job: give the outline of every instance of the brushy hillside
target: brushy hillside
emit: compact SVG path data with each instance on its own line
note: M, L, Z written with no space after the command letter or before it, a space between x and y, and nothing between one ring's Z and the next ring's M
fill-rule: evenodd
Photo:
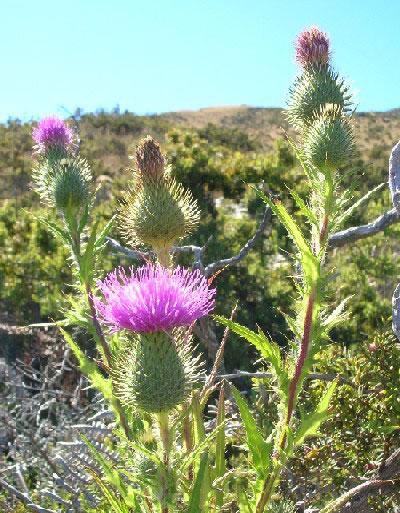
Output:
M236 254L252 235L263 211L246 184L265 182L273 192L287 201L290 209L296 208L288 198L286 186L295 187L304 194L302 174L284 137L286 124L284 113L279 109L239 107L225 107L147 116L115 112L109 113L83 114L78 124L81 141L81 153L91 164L99 190L97 214L100 220L108 219L115 210L131 175L129 168L135 145L140 137L149 133L160 141L177 178L194 193L202 209L202 228L186 242L203 245L212 235L207 247L206 263ZM19 325L53 319L69 289L63 285L69 281L70 271L65 252L30 214L40 214L40 203L30 187L32 159L32 123L11 122L0 126L0 176L2 181L0 211L0 240L4 250L0 256L0 322ZM359 294L353 301L354 317L334 335L337 341L351 343L366 339L372 328L388 326L391 309L391 295L397 282L399 227L393 226L375 237L334 252L332 256L332 266L340 286L340 297L352 294L356 286ZM287 311L292 295L287 283L288 263L284 253L288 248L284 230L274 219L272 231L240 265L227 270L219 285L220 308L227 315L237 298L243 306L242 310L251 326L260 325L284 344L286 329L282 316L270 314L276 307ZM387 163L391 148L400 138L400 110L383 113L362 113L355 115L357 154L350 168L345 170L343 186L353 188L356 199L387 179ZM391 207L387 187L382 188L348 220L347 226L368 222ZM249 355L237 351L232 343L232 360L228 367L247 366Z
M212 143L226 144L240 151L256 151L268 152L272 151L277 140L285 138L288 126L282 109L239 106L226 107L206 108L195 111L185 111L146 116L140 116L130 113L109 113L83 114L81 124L81 137L83 141L83 150L94 162L96 175L106 175L113 176L120 173L129 165L128 154L132 153L134 144L144 134L150 133L164 142L166 133L174 128L199 130L201 135ZM28 189L31 152L31 124L21 124L16 120L0 126L0 174L2 181L1 198L5 199L18 196ZM356 113L354 117L355 133L359 155L365 165L372 163L386 165L388 154L395 141L400 140L400 108L385 112Z

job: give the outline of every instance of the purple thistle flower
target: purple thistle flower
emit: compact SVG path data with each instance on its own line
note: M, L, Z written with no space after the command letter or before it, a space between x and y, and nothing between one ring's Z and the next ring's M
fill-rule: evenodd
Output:
M201 274L199 270L193 271L179 267L173 270L149 264L136 270L130 267L128 275L123 268L114 269L103 281L98 281L97 285L104 297L104 301L94 297L93 301L102 321L111 327L112 332L126 329L138 332L151 332L169 330L175 327L188 326L201 317L208 314L215 306L215 289L209 288L207 279Z
M52 146L68 147L72 143L73 137L73 132L62 119L50 116L41 120L36 128L33 129L32 134L33 139L41 149L47 149Z
M329 40L327 34L321 31L316 27L310 27L310 28L300 33L296 42L296 61L303 67L315 64L327 64L329 60Z

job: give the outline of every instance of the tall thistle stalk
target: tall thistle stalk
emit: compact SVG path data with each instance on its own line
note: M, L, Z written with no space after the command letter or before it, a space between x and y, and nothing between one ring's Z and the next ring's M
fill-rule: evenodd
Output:
M334 391L336 382L329 386L315 411L303 417L297 411L298 400L306 377L315 363L315 358L330 330L341 319L344 302L332 312L328 312L325 304L327 274L324 267L330 232L338 227L343 217L343 208L346 200L338 195L339 169L349 161L353 148L353 140L350 117L351 98L347 87L330 65L329 42L325 34L314 27L300 34L297 43L296 56L302 70L291 89L287 115L289 121L299 134L299 143L292 143L309 183L310 196L307 203L294 191L289 192L310 227L308 236L289 213L283 202L270 199L262 191L257 191L285 226L296 247L297 274L296 285L298 296L295 316L287 316L287 321L295 337L285 358L279 347L262 333L256 333L226 319L218 317L220 321L255 345L265 359L270 362L275 378L279 402L279 420L270 438L264 441L258 431L256 419L250 420L248 407L234 391L246 430L257 477L253 490L247 497L256 513L271 511L273 493L280 480L281 472L297 446L301 445L307 436L316 434L320 425L329 416L329 401Z
M215 292L201 272L174 267L171 252L173 245L197 226L199 219L197 205L191 194L172 178L158 144L150 137L143 139L137 147L134 158L135 164L130 190L126 195L117 218L118 227L129 245L150 247L156 255L156 262L150 262L138 269L115 269L101 281L96 278L102 272L99 260L112 220L98 235L97 224L90 226L90 216L94 193L91 188L91 173L88 164L76 154L73 144L73 133L63 121L56 118L46 118L33 132L37 159L34 172L35 188L49 207L55 207L62 221L62 227L52 221L41 219L51 231L69 247L77 277L76 288L86 299L85 304L73 297L67 320L62 324L85 326L94 337L102 361L89 359L64 329L63 334L77 357L82 371L109 402L115 413L120 437L128 447L126 455L130 454L132 443L137 453L137 482L141 482L143 490L137 490L137 485L119 488L122 503L138 506L143 500L147 511L175 512L178 480L191 468L193 483L192 493L188 495L192 512L207 502L207 492L201 483L206 472L206 459L196 460L196 445L192 445L194 452L183 457L176 444L177 418L182 415L190 437L194 422L189 421L191 395L202 374L199 358L194 355L191 333L192 324L213 309ZM145 421L158 442L152 452L140 439ZM200 475L195 478L194 468L197 461ZM101 478L97 475L99 487L104 490ZM116 501L110 500L114 510ZM90 452L96 450L89 444ZM155 499L155 507L150 506Z

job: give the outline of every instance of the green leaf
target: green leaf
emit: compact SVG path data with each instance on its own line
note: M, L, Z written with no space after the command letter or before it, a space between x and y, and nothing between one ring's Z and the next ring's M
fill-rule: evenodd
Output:
M182 472L186 469L199 458L201 461L201 455L208 450L211 444L210 443L213 439L217 437L219 433L224 432L224 423L218 426L210 433L197 445L193 448L189 454L181 460L180 465L180 471Z
M122 481L118 471L114 469L112 462L108 462L103 455L96 448L85 436L81 434L81 438L85 443L101 468L107 481L112 485L125 497L127 490L126 484Z
M349 314L345 310L345 308L350 300L351 300L353 296L349 296L343 300L331 313L324 318L322 320L320 328L320 332L316 335L319 337L328 337L329 332L335 327L340 324L347 319Z
M103 481L101 477L91 468L87 467L86 469L89 474L91 474L94 480L101 491L104 497L111 507L112 509L111 511L115 513L129 513L129 508L120 501L115 497L115 492L109 489Z
M319 403L316 410L312 413L302 418L299 426L294 436L294 445L297 446L301 445L307 436L314 436L318 434L319 427L329 416L329 404L337 386L337 381L334 381L328 386Z
M88 221L89 217L89 205L88 202L85 206L85 209L79 223L78 229L78 233L81 234L85 227Z
M340 226L343 222L345 220L356 210L365 202L376 192L383 188L386 184L382 183L377 186L371 190L367 192L364 196L354 203L341 215L339 217L337 220L337 226Z
M252 456L253 464L260 476L265 477L272 464L271 456L272 448L272 443L265 441L262 435L259 431L255 420L245 400L241 396L240 392L231 384L231 390L239 409L241 418L246 432L248 446Z
M105 398L110 401L113 399L111 381L103 376L98 369L96 363L87 357L75 342L69 334L69 333L60 327L60 329L66 341L72 350L78 361L82 373L87 376L92 386L101 392Z
M60 228L57 224L50 221L46 219L42 216L36 216L32 213L30 211L30 215L35 219L45 226L55 237L59 239L64 243L69 246L71 244L71 240L70 236L67 231Z
M318 279L319 271L319 265L318 258L313 253L301 230L282 202L278 201L274 202L268 196L258 189L254 188L258 195L263 199L266 204L270 206L273 211L278 217L285 227L289 235L295 243L300 253L305 281L309 286L314 283Z
M112 227L113 221L114 223L115 216L113 216L106 224L100 233L96 241L95 245L96 251L98 251L102 248L107 237Z
M203 513L203 509L201 505L202 501L202 489L203 485L206 480L206 474L208 462L208 453L204 453L201 458L199 470L197 474L196 479L191 492L189 501L189 505L187 513Z
M96 241L97 227L98 223L95 223L90 234L85 250L84 254L80 257L80 273L81 279L83 283L90 283L92 280L95 265L96 245Z
M307 204L304 201L297 193L296 191L289 189L289 191L303 215L315 226L317 226L318 222L314 214Z
M214 479L218 479L225 475L226 470L225 451L225 429L221 429L218 433L216 437L215 472ZM217 415L217 426L222 425L223 427L225 423L224 382L221 386L219 395ZM219 510L223 506L224 502L224 494L223 489L216 490L216 506Z
M261 354L266 360L270 362L277 376L282 378L285 373L282 362L279 346L274 342L270 340L260 331L257 333L225 317L216 315L214 319L218 322L227 326L230 330L244 338L258 349Z

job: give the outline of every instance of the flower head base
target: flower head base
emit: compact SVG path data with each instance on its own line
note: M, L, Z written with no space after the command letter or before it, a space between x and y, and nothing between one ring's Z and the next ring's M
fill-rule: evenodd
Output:
M146 136L137 146L134 159L137 169L141 176L142 180L150 179L151 180L156 180L163 177L165 169L166 161L161 152L159 144L150 136Z
M104 297L104 301L94 298L96 308L103 322L109 325L114 332L125 329L141 333L149 333L159 331L168 331L174 328L189 325L199 318L208 314L214 307L215 299L215 289L210 289L206 278L198 271L193 271L178 267L172 271L161 266L147 265L135 271L131 268L128 276L122 268L116 269L103 280L98 282L98 286Z
M329 63L329 40L326 33L322 32L316 27L312 27L300 33L296 42L296 61L304 68L314 65L324 65Z
M151 413L168 412L180 404L187 398L194 386L201 378L203 369L198 357L193 356L194 350L190 336L179 333L179 329L172 333L160 332L142 334L130 336L117 355L113 362L112 372L114 392L124 406L128 408L139 409Z
M43 153L53 147L61 148L65 149L72 144L73 138L73 131L66 124L63 120L57 117L48 117L41 120L36 128L33 129L32 136L38 147L40 152Z
M197 227L200 216L196 201L190 191L186 190L172 178L166 178L162 180L147 180L132 188L126 196L118 217L121 234L128 243L133 246L139 246L143 245L152 247L156 252L161 248L169 248L178 240L189 234Z

